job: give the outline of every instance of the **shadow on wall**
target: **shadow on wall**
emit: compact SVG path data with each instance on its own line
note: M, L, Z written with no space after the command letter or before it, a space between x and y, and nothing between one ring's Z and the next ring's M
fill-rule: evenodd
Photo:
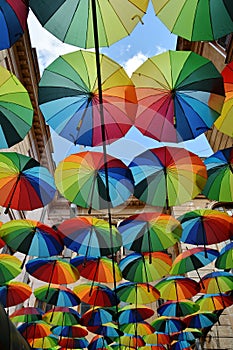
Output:
M3 307L0 304L0 327L1 331L0 342L0 350L30 350L31 348L28 344L27 342L17 330L16 328L10 320L7 315Z

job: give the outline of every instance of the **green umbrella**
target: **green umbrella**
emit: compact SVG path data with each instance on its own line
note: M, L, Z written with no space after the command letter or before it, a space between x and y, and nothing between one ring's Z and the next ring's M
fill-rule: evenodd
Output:
M161 20L168 28L171 32L189 40L190 41L212 41L224 36L229 33L233 32L233 13L232 0L219 0L215 1L211 0L186 1L182 0L152 0L155 12Z
M10 72L1 66L0 67L0 148L6 148L10 147L23 140L26 135L30 129L32 125L33 113L33 109L28 92L16 77Z
M94 39L93 18L93 0L76 0L72 1L62 0L57 1L45 0L41 1L35 0L30 0L29 5L40 22L45 28L62 41L69 44L84 48L93 48L95 45ZM149 0L132 0L128 1L118 0L111 1L107 0L95 1L96 5L96 15L98 22L98 34L100 46L109 46L115 42L130 34L134 28L141 19L147 8Z
M13 256L6 254L0 254L0 284L3 284L13 279L21 273L21 266L22 262L17 258L14 256Z
M220 254L218 257L215 262L215 266L220 269L232 269L233 267L233 242L229 242L220 252Z

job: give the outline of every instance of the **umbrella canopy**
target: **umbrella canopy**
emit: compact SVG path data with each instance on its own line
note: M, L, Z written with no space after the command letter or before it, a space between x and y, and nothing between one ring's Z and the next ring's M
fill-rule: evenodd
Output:
M220 38L233 31L233 15L232 4L230 0L210 1L201 0L194 3L180 0L152 0L154 8L156 14L167 27L172 32L190 41L211 41Z
M0 152L0 190L1 192L0 205L7 208L5 212L6 214L9 208L19 210L31 210L43 207L50 202L53 198L56 190L53 178L48 169L40 165L35 159L15 152Z
M57 343L62 347L63 347L67 349L69 348L74 349L82 349L87 348L87 347L89 343L86 338L63 338Z
M116 305L120 302L114 291L108 287L107 286L95 283L83 283L74 287L74 291L82 301L88 304L96 306L109 307Z
M107 344L112 343L112 340L107 338L108 337L99 336L101 335L96 335L89 341L88 350L91 350L104 349L109 345Z
M170 344L171 340L170 336L167 334L162 332L158 332L156 331L152 334L151 334L143 336L143 338L146 343L147 344L153 346L153 345L162 344Z
M78 256L70 260L71 264L76 267L80 274L80 276L85 277L86 279L98 282L112 283L115 281L119 282L122 279L121 272L116 262L114 262L114 267L112 260L106 257L97 257L99 258L92 257L88 257ZM114 273L113 271L114 268Z
M81 51L77 51L59 57L45 69L39 84L39 100L40 108L44 116L47 123L61 136L75 144L81 144L87 146L94 146L101 145L103 141L102 134L102 123L100 113L100 107L99 95L96 72L95 52ZM103 110L104 116L105 142L110 143L124 136L134 123L137 100L134 85L122 67L111 59L104 55L100 55L100 67L102 79Z
M118 338L120 339L116 339L121 346L123 347L127 347L128 350L130 350L130 348L135 348L146 345L142 337L141 336L129 335L124 335L120 337ZM120 348L118 349L120 350Z
M225 91L226 97L223 106L222 110L221 115L216 121L215 124L216 128L225 134L230 135L228 136L233 136L233 130L231 122L232 119L233 107L233 62L229 62L224 68L221 73L223 77Z
M168 300L176 300L187 299L192 297L197 294L200 290L200 287L198 283L194 280L190 278L182 276L170 276L163 279L155 285L156 289L158 289L162 298Z
M202 209L198 209L193 211L186 213L178 218L182 226L183 230L181 240L186 243L204 245L213 244L227 240L231 238L233 227L233 218L227 214L220 212L216 210ZM208 250L205 249L206 253L208 257Z
M118 310L118 320L119 324L124 324L141 322L148 318L152 317L154 314L154 310L150 308L143 305L139 305L131 304L123 307Z
M159 299L160 295L160 294L156 288L155 288L151 285L147 283L146 283L125 282L127 283L122 283L117 285L116 290L116 292L120 300L128 303L143 304L147 304L152 303L158 299Z
M162 142L181 142L193 139L208 130L219 116L221 112L224 100L225 94L222 76L210 60L190 51L168 51L158 55L151 57L138 68L132 75L132 80L135 84L139 106L135 122L135 126L145 135Z
M176 300L170 300L164 303L159 307L158 306L157 312L162 316L177 317L181 317L194 313L198 311L200 307L195 303L192 301L184 299L185 300L174 301Z
M171 346L171 350L192 350L193 348L192 344L189 342L185 340L183 341L174 341Z
M84 313L81 318L80 323L84 326L95 326L104 324L113 321L113 312L110 311L110 310L98 307L94 307Z
M32 293L32 290L30 286L25 283L21 282L14 282L10 281L4 285L0 286L0 301L3 307L7 308L13 306L17 305L22 303L30 297Z
M209 273L202 277L201 282L201 288L200 292L208 294L223 293L233 290L233 274L223 271L217 271L215 272Z
M172 267L170 271L170 274L175 275L180 274L184 274L191 271L196 270L203 267L208 265L218 257L219 253L217 250L209 248L198 247L196 248L192 248L185 251L181 253L177 256L173 262Z
M218 151L212 155L210 157L206 158L204 162L207 168L208 178L206 184L204 188L203 193L207 198L214 200L220 201L231 202L233 197L233 173L232 169L233 157L233 147L232 147L221 150Z
M69 44L84 48L94 48L93 22L93 10L91 1L76 0L71 3L65 0L62 0L57 3L52 3L48 0L38 2L37 0L30 0L29 3L31 8L43 26L60 40ZM96 4L97 17L98 21L98 34L100 46L109 46L115 42L130 34L134 28L141 19L147 8L148 0L132 0L127 2L123 1L110 1L105 0Z
M80 300L76 294L70 289L64 286L60 285L46 285L36 288L33 292L36 298L41 301L45 302L48 304L64 307L70 307L75 306L80 304Z
M72 308L66 307L55 307L43 314L43 321L47 322L49 324L56 326L71 326L76 325L80 323L80 314Z
M11 0L1 0L0 19L1 34L0 43L0 50L8 49L18 40L23 33L27 26L28 6L24 0L20 0L16 2Z
M134 195L139 199L148 204L156 206L167 207L181 204L193 198L202 191L205 185L207 176L206 168L202 161L197 155L182 148L166 146L147 150L134 158L129 165L133 175L135 183Z
M45 313L40 308L32 307L28 306L30 307L24 307L19 309L15 311L9 316L12 322L16 323L21 322L25 322L27 323L37 321L42 319L42 315Z
M128 255L119 262L119 268L121 269L123 278L130 281L135 282L150 282L155 281L165 276L169 273L172 263L172 259L168 254L161 252L152 252L150 253L134 253Z
M35 338L29 339L31 338L27 339L27 341L32 347L32 349L44 349L53 350L60 349L60 347L58 347L58 339L52 334L42 338L38 338L34 339Z
M53 334L57 336L63 337L74 338L80 338L84 337L88 335L88 332L85 327L83 327L79 325L76 325L72 326L56 326L51 329Z
M182 233L182 229L180 223L173 216L166 214L162 214L151 212L142 213L130 216L122 221L121 222L118 227L120 233L121 233L123 242L123 246L128 249L138 252L151 252L160 251L168 248L172 246L179 241Z
M213 312L214 311L223 310L233 304L233 296L231 295L230 295L219 293L215 294L205 294L200 297L196 300L196 304L199 305L200 309L200 311L204 312L207 311Z
M47 336L51 334L51 326L49 325L45 322L41 320L33 322L29 323L25 323L21 325L17 328L20 333L27 339L33 339L42 338Z
M3 224L0 229L0 236L5 242L8 246L14 250L18 251L30 256L47 257L54 255L58 255L62 251L64 247L61 239L57 232L53 229L46 225L38 221L32 220L12 220L8 222Z
M182 319L175 317L168 317L162 316L152 321L151 325L154 327L157 332L163 332L167 334L171 334L179 331L183 329L185 329L185 323L180 320Z
M144 321L143 322L129 323L121 325L120 324L120 328L124 333L129 334L137 335L142 336L149 334L152 334L155 330L153 326L152 326L148 323Z
M73 265L61 258L55 257L49 258L37 258L29 261L26 265L26 271L32 276L42 281L51 283L56 284L67 284L76 282L80 276L78 271Z
M203 334L199 329L195 328L185 328L185 329L179 332L176 333L178 334L173 334L173 339L175 339L179 341L182 341L195 342L197 338L200 338Z
M108 221L94 217L86 216L79 216L74 218L63 221L58 227L60 233L61 233L64 243L67 247L81 255L86 256L105 256L110 255L115 252L119 250L122 244L122 239L120 234L115 226L113 225L110 231L110 226Z
M105 336L105 337L116 338L123 335L124 334L114 323L110 322L107 323L102 325L90 326L87 327L87 328L90 332Z
M14 256L13 256L6 254L0 254L0 284L3 284L13 279L18 276L21 272L22 271L21 267L22 263L19 259Z
M220 269L229 269L233 268L233 242L229 242L220 252L220 254L215 262L215 266Z
M113 207L117 206L125 202L133 192L133 180L132 175L128 167L122 162L116 158L109 155L106 156L106 162L103 154L99 152L89 152L87 151L74 154L69 156L59 163L55 171L55 179L56 185L61 194L70 201L84 208L105 209L109 207L107 206ZM108 172L108 187L109 191L107 191L105 166L107 166Z
M202 312L200 311L196 313L191 315L186 316L183 320L186 323L187 327L197 328L201 329L202 328L210 327L218 320L218 316L215 314L211 312Z
M30 129L32 125L33 113L33 109L28 92L17 78L17 77L7 70L0 65L0 119L1 117L0 126L0 148L7 148L12 146L23 140L26 135ZM0 15L0 26L2 30L3 30L2 21L2 11L4 7L5 5L1 4ZM17 7L13 2L14 1L5 1L6 5L5 6L9 6L8 2L12 2L12 6ZM3 31L2 33L0 40L0 48L1 46L1 42L4 35ZM23 0L19 0L18 4L23 4Z

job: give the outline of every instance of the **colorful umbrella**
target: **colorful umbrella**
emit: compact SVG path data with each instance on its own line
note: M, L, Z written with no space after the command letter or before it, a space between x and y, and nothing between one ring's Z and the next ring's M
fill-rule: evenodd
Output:
M104 155L99 152L81 152L69 156L59 163L55 171L55 179L56 185L61 194L70 201L84 208L105 209L109 206L114 207L119 205L125 202L133 192L133 180L131 172L125 164L116 158L107 155L107 161L105 162ZM108 169L108 189L106 185L106 179L105 164Z
M152 0L154 8L156 14L167 27L172 32L190 41L211 41L220 38L233 31L233 13L231 0L209 1L201 0L194 3L180 0Z
M156 344L158 345L146 345L138 348L138 349L143 350L166 350L166 347L161 344Z
M61 337L77 338L81 338L87 336L88 334L88 332L85 327L83 327L79 325L74 325L72 326L56 326L51 329L54 335Z
M68 348L75 349L82 349L87 348L87 347L89 343L86 338L64 338L60 340L59 340L58 344L62 347L66 348L67 350Z
M218 316L215 314L211 312L202 312L200 311L196 313L185 317L184 317L183 321L186 323L187 327L195 328L199 328L199 329L203 328L210 327L218 320Z
M206 158L204 162L207 168L208 178L206 184L204 188L203 193L206 197L213 200L229 202L233 201L233 172L232 168L233 158L233 147L232 147L221 150L218 151L212 155L210 157Z
M135 282L150 282L155 281L169 274L170 269L172 264L172 259L168 254L161 252L152 252L150 253L134 253L128 255L119 262L119 268L121 269L123 278L130 281Z
M149 252L160 251L168 248L172 246L179 241L182 233L182 229L179 221L170 215L151 212L138 214L130 216L122 221L121 222L118 227L120 233L121 233L123 242L123 246L128 249L138 252Z
M112 343L112 340L107 338L108 337L99 336L101 335L96 335L89 341L88 350L91 350L104 349L109 345L107 344Z
M0 50L8 49L18 40L23 33L27 26L28 6L24 0L18 0L17 2L10 0L1 0L0 19L1 34L0 43Z
M197 271L199 277L200 277L198 272L197 269L201 268L206 266L216 259L218 257L219 253L218 251L210 248L202 247L198 247L196 248L192 248L185 251L181 253L177 256L173 262L170 272L171 275L185 274L186 273L195 270Z
M58 339L52 334L41 338L31 339L27 339L28 343L32 346L32 349L44 349L53 350L60 349L57 344L58 344Z
M12 146L23 140L26 135L30 129L32 125L33 113L33 109L28 92L17 78L17 77L7 70L0 65L0 114L1 120L0 125L1 129L0 136L0 148L7 148ZM0 16L0 25L1 29L0 48L4 37L4 29L2 25L2 12L4 7L1 3ZM9 0L4 3L12 2L12 6L17 7L13 2L14 1ZM19 0L18 3L23 4L23 0ZM4 5L10 7L9 3L8 5Z
M177 300L188 299L192 297L197 294L200 290L200 287L198 283L194 280L190 278L182 276L170 276L163 279L155 285L156 289L158 289L162 298L168 300Z
M48 226L38 221L32 220L13 220L3 224L0 229L0 236L5 242L9 247L16 251L18 251L30 256L47 257L54 255L58 255L64 248L60 237L56 231Z
M170 344L171 340L170 336L168 334L161 332L156 332L156 331L152 334L151 334L143 336L143 338L146 343L146 344L151 345L166 344Z
M201 288L200 292L208 294L223 293L233 290L233 274L228 272L222 271L218 271L210 273L202 277L201 282Z
M120 234L115 226L112 226L111 231L110 228L109 223L105 220L94 217L86 216L81 216L63 221L58 227L59 231L63 237L64 243L67 247L81 255L88 256L105 256L110 255L115 252L119 250L122 244L122 239Z
M104 324L113 321L113 312L110 311L110 310L98 307L94 307L84 313L81 318L80 323L84 326L95 326Z
M141 283L128 282L119 284L118 285L116 289L116 292L120 300L128 303L143 304L147 304L152 303L157 300L160 296L160 294L156 288L155 288L151 285L147 283Z
M56 191L52 175L49 173L48 169L42 166L34 159L24 155L13 152L0 152L0 190L1 192L0 205L7 208L5 212L6 214L10 208L18 210L31 210L43 207L52 200Z
M77 256L70 261L72 265L76 267L80 274L80 276L85 277L86 279L98 282L111 283L115 281L119 282L122 279L121 272L116 262L114 262L114 267L113 267L111 259L104 257L97 257L99 258L91 257ZM115 269L113 273L113 268Z
M124 334L114 323L110 322L104 324L103 325L89 326L87 328L90 332L102 335L105 337L114 338L116 338L123 335Z
M32 292L32 290L30 286L25 283L21 282L14 282L10 281L4 285L0 286L0 301L3 307L6 308L17 305L22 303L29 298Z
M22 264L20 260L14 256L13 256L6 254L0 254L0 284L3 284L13 279L21 273L21 264Z
M193 139L208 130L219 116L221 112L225 94L222 76L210 60L190 51L168 51L158 55L151 57L145 62L133 73L132 78L136 88L139 108L135 122L135 126L145 135L162 142L181 142Z
M65 260L61 258L55 257L49 258L37 258L29 261L26 265L26 270L29 274L38 279L42 281L54 284L66 284L73 283L79 279L79 273L77 269L71 264Z
M135 348L146 345L142 337L140 336L128 335L124 335L120 337L117 340L121 346L124 346L130 348Z
M80 300L76 294L70 289L64 286L60 285L51 285L49 286L47 285L36 288L34 291L34 294L37 299L41 301L45 302L48 304L64 307L70 307L75 306L80 304Z
M183 329L185 329L185 323L180 320L182 319L175 317L169 317L161 316L154 320L153 320L151 324L157 332L163 332L167 334L171 334L179 331Z
M16 323L20 322L24 322L28 323L36 321L41 320L44 313L40 308L32 307L28 306L30 307L24 307L19 309L15 311L9 316L12 322Z
M151 334L156 330L150 324L144 321L143 322L129 323L120 325L120 328L124 333L129 334L142 336L150 334Z
M143 305L139 305L131 304L123 307L118 310L118 320L119 324L124 324L141 322L148 318L152 317L154 314L154 310L150 308Z
M213 312L214 311L223 310L233 304L233 296L231 295L224 294L220 293L216 294L205 294L200 297L196 300L196 304L199 305L200 309L201 312L209 311Z
M39 84L39 100L40 108L44 116L47 123L61 136L75 144L81 144L87 146L95 146L103 144L102 131L102 123L100 113L100 106L95 57L95 52L81 51L77 51L59 57L45 69ZM100 54L100 67L102 79L102 86L105 142L110 143L124 136L133 124L135 116L137 99L133 83L121 66L106 56Z
M74 291L82 301L88 304L96 306L109 307L119 304L119 300L116 296L114 291L113 291L108 287L107 286L95 283L84 283L78 285L74 287Z
M51 334L51 326L49 325L45 322L41 320L33 322L29 323L25 323L21 325L17 328L20 333L27 339L33 339L42 338L47 336Z
M182 226L183 230L181 240L186 243L203 245L214 244L226 240L230 239L232 233L233 227L233 218L227 214L216 210L204 209L196 209L198 210L191 211L184 214L178 218ZM208 252L205 247L206 254L208 255Z
M165 147L150 149L135 157L129 165L133 175L135 183L134 195L139 199L148 204L156 206L167 207L181 204L193 198L202 191L206 182L207 175L205 166L202 161L197 155L182 148L165 146Z
M182 317L196 312L199 310L199 306L194 302L189 300L183 299L185 300L174 301L176 300L170 300L164 303L159 307L158 307L157 311L161 316L178 317Z
M51 324L55 326L71 326L76 325L80 323L80 314L72 308L66 307L53 307L52 309L46 312L43 316L43 321L44 321Z
M173 334L172 338L179 341L185 341L183 340L190 342L195 342L197 338L200 338L203 334L199 329L195 328L185 328L185 329L175 334Z
M233 62L229 62L224 68L221 73L223 77L225 91L226 97L223 106L222 110L221 115L216 121L215 124L216 128L225 134L226 134L232 137L233 135L233 130L231 120L232 120L233 104Z
M232 269L233 267L233 242L229 242L220 252L220 254L215 262L215 266L220 269Z
M70 3L65 0L63 0L56 4L47 0L38 3L38 0L30 0L30 6L40 22L45 28L62 41L83 48L94 48L93 22L93 5L91 1L81 0ZM104 0L100 3L96 3L96 7L98 22L98 34L100 46L109 46L115 42L130 34L134 28L141 19L147 8L148 0L133 0L125 2L113 1L109 2Z

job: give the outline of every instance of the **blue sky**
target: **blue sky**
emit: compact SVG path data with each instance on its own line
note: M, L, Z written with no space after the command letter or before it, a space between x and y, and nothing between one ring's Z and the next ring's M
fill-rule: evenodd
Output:
M167 50L175 50L176 46L176 36L170 33L168 29L161 23L154 13L152 4L150 3L147 13L142 19L144 24L139 24L131 34L131 35L114 44L108 48L102 48L101 52L105 54L120 64L125 68L129 75L149 57L159 54ZM77 50L76 47L62 43L47 31L43 29L32 13L29 14L29 26L31 37L32 45L36 47L41 71L60 55ZM148 148L159 147L165 145L142 135L136 129L131 129L123 140L119 140L108 147L108 153L118 157L124 152L124 159L127 163L136 155ZM80 152L79 147L75 147L69 142L52 132L54 148L54 158L57 163L71 153ZM184 147L197 154L204 157L209 156L212 152L204 135L203 135L194 140L189 141L178 145ZM93 150L101 151L101 147Z

